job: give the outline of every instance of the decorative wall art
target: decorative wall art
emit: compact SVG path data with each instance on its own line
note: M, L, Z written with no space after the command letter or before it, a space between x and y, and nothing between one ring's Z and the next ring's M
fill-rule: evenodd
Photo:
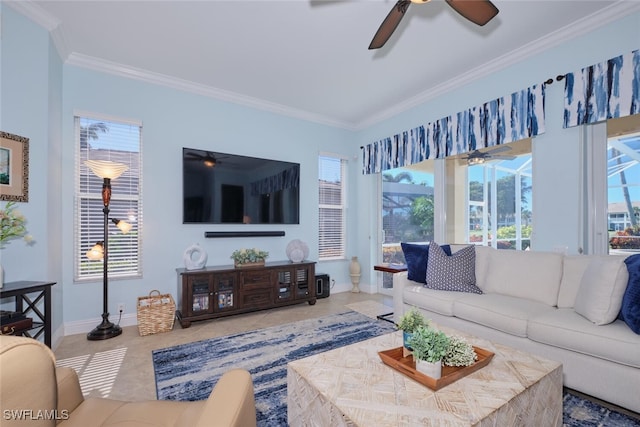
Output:
M0 200L5 201L28 202L29 159L29 139L24 137L0 131Z

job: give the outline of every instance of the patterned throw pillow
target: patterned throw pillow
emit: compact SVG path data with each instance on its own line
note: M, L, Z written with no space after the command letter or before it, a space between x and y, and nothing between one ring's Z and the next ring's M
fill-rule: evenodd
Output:
M427 266L425 287L432 289L439 290L463 292L468 292L482 294L482 290L475 285L475 245L468 246L449 256L436 243L432 242L429 245L429 256Z

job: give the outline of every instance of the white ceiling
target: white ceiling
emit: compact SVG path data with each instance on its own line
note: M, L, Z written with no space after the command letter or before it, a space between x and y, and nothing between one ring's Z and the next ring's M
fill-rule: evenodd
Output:
M640 9L640 2L580 0L563 1L493 0L501 12L483 28L468 22L441 0L423 4L412 4L393 36L382 49L371 51L366 49L378 27L394 4L394 0L352 1L348 0L162 1L24 1L4 1L51 31L54 42L67 63L149 81L295 117L349 129L358 129L392 116L460 85L469 82Z

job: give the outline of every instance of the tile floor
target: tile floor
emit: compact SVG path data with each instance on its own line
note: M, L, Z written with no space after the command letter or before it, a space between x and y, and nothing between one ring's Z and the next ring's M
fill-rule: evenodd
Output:
M349 310L347 305L357 303L362 307L380 308L379 304L367 304L366 301L381 303L387 308L386 312L392 312L392 298L384 295L346 292L334 294L327 298L319 299L315 305L302 304L206 321L194 322L191 327L183 330L177 321L172 331L141 337L136 326L124 327L122 335L105 341L88 341L85 334L66 336L54 351L59 364L76 368L80 375L83 390L90 390L89 396L135 401L156 399L154 374L151 356L152 350L164 348L180 344L278 325L308 318L320 317Z

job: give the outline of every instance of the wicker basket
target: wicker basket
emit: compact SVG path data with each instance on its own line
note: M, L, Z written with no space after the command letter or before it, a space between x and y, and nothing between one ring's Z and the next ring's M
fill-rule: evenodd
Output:
M173 329L175 317L175 302L171 294L162 294L157 290L152 290L148 296L138 297L137 308L137 319L139 332L141 336L169 331Z

